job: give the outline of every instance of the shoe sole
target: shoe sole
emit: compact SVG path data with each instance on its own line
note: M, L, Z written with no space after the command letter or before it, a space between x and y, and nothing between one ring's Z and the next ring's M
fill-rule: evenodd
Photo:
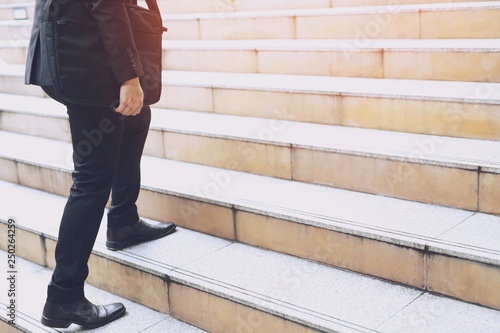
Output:
M106 320L100 323L95 325L91 325L77 321L73 320L60 320L50 319L42 315L41 323L47 327L58 328L68 328L72 324L76 324L88 329L92 329L100 327L105 325L123 316L126 311L125 307L115 314L116 315L111 316Z
M106 241L106 246L108 250L114 251L121 250L131 246L135 245L149 241L155 240L166 236L169 235L175 231L176 231L176 225L174 225L173 228L168 230L164 233L158 235L152 238L134 238L122 241L116 242Z

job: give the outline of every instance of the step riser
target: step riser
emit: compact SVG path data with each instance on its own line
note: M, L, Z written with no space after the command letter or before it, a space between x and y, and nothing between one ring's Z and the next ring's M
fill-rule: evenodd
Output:
M255 1L241 0L217 0L213 1L187 0L181 2L173 0L159 0L158 4L161 12L166 14L183 13L195 13L216 12L223 16L225 12L244 11L255 11L293 9L316 8L330 8L331 4L331 0L289 0L285 2L280 0Z
M299 17L296 22L297 26L296 38L350 38L363 40L377 38L410 39L459 38L498 38L499 34L499 26L500 10L458 10L456 11L419 12L403 13L392 13L385 11L379 14L355 15L336 17L319 16L315 17ZM461 22L468 22L466 25Z
M164 39L201 39L205 40L220 39L351 39L362 41L373 39L424 39L447 38L500 38L500 9L482 9L480 10L465 10L409 12L392 12L385 11L378 14L362 14L315 16L233 18L223 15L217 18L208 18L181 20L173 18L166 20L164 24L170 30L164 35ZM30 24L18 24L9 26L0 26L0 33L7 39L29 39L31 28Z
M0 48L0 58L2 62L9 64L25 64L27 57L27 48L23 46L22 47L19 43L16 45L14 41L11 46L13 47L4 48ZM19 45L18 47L15 46Z
M170 286L172 313L173 316L183 321L188 322L209 332L219 333L232 332L275 332L298 333L308 333L321 332L293 322L288 321L249 307L235 303L217 296L179 284L173 283Z
M195 50L191 51L175 50L165 52L163 63L165 68L171 70L258 73L356 77L458 81L481 82L500 82L500 54L496 53L467 52L403 52L378 50L370 51L348 51L356 46L346 41L345 51L205 51Z
M17 113L5 112L0 112L0 129L6 131L30 135L40 137L71 142L71 137L69 123L67 118L46 117L35 115Z
M179 226L211 234L215 236L237 241L355 271L412 286L421 289L433 291L490 307L500 309L500 301L491 291L500 283L500 268L481 263L451 257L423 249L413 249L373 239L367 239L330 230L323 230L313 226L299 225L290 220L267 217L257 212L249 212L233 206L222 206L216 203L198 201L196 197L190 198L164 194L143 189L138 202L141 216L161 221L175 221ZM71 180L69 171L52 170L45 168L27 166L18 161L19 184L61 195L67 195ZM42 256L44 247L49 250L54 247L49 244L43 245L42 241L27 232L20 232L18 237L26 237L29 241L18 241L19 244L31 244L26 250L20 250L19 254L39 264L53 265L50 260ZM8 166L3 164L0 158L1 179L12 182L17 180L7 176L4 171ZM464 288L472 275L474 279L474 288ZM128 290L135 290L124 287L124 293ZM149 306L154 306L144 301Z
M410 200L490 213L500 214L500 210L495 202L500 195L495 185L498 175L481 172L476 168L464 169L457 167L446 167L428 164L421 164L404 161L391 160L385 157L355 156L348 153L323 152L312 148L306 149L293 146L282 146L244 141L233 138L224 139L198 135L192 135L151 129L146 146L145 154L152 156L275 177L382 195ZM53 119L5 112L0 114L0 129L67 141L71 140L67 119ZM429 139L415 144L414 158L423 156L438 147L440 143ZM44 125L36 128L35 124Z
M7 323L2 320L0 320L0 330L5 333L14 333L25 332L25 331L21 329L11 325Z
M289 0L285 2L278 0L259 1L239 0L218 0L213 2L209 2L201 0L189 0L180 2L173 0L160 0L158 3L162 13L189 13L212 12L218 12L223 16L225 12L244 11L273 10L288 9L311 8L329 8L340 7L363 6L392 6L411 4L424 4L448 2L475 2L471 0L457 0L453 1L435 0L400 0L396 1L386 0Z
M483 2L483 0L332 0L332 7L340 7L363 6L397 6L402 5L421 4L444 3L451 3L470 2L468 3L477 2Z
M5 40L21 40L25 41L30 39L31 33L32 23L30 22L20 21L14 25L0 25L0 36Z
M14 6L10 8L0 8L0 20L12 20L16 19L14 16L14 10L18 7L20 11L21 10L26 9L27 19L33 19L34 15L34 5L29 5L27 6Z
M500 10L493 9L473 10L406 12L390 12L386 10L378 14L362 14L288 17L233 18L227 17L211 19L205 18L194 20L181 20L169 19L164 23L170 30L164 37L168 39L294 39L354 39L362 41L372 39L424 39L447 38L500 38Z
M168 314L178 319L211 332L244 332L250 327L251 331L263 329L263 331L280 333L299 332L312 333L318 331L270 314L206 292L189 285L175 282L168 282L168 278L141 270L131 265L118 262L99 254L93 253L90 258L89 265L90 274L86 282L94 286L161 312ZM20 250L19 256L42 265L41 261L51 269L55 269L55 247L56 241L31 232L24 231L17 235ZM5 223L0 223L0 230L7 230ZM38 252L33 251L30 247L37 248ZM120 280L120 284L115 283Z
M369 51L356 50L354 42L346 42L344 51L291 51L217 50L165 50L163 56L163 67L169 70L279 74L356 77L431 80L461 81L476 82L500 82L500 53L486 52L455 52L395 51L380 49ZM0 59L10 64L24 64L26 57L26 47L0 49Z
M1 91L7 93L22 95L36 96L41 97L45 97L46 95L40 87L36 86L29 86L24 84L24 77L16 76L0 76L0 83Z

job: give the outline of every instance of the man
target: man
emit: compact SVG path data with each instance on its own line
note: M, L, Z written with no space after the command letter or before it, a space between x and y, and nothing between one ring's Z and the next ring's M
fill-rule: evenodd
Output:
M73 11L71 15L88 15L97 25L108 58L99 60L109 63L119 91L119 106L101 107L90 106L92 102L79 104L65 102L71 128L74 168L72 189L63 213L55 255L56 265L48 290L46 303L43 310L42 323L49 327L65 328L74 323L90 328L96 328L117 319L126 312L122 303L116 303L104 306L91 304L84 296L84 282L88 275L87 263L92 250L110 192L112 196L111 205L108 212L107 247L112 250L119 250L137 243L163 237L173 232L177 226L172 222L152 226L139 219L136 204L140 188L140 161L149 127L151 114L149 106L142 105L144 94L138 78L144 74L131 31L124 2L133 0L53 0L50 11ZM44 39L40 31L44 18L43 14L48 0L36 0L35 14L26 67L26 83L39 85L54 99L63 101L53 88L46 59L43 53ZM93 82L82 82L82 89Z

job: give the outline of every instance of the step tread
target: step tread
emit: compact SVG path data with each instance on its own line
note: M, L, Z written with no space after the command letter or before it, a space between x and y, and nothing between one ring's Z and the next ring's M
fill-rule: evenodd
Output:
M481 168L490 172L500 173L500 142L496 141L456 138L359 128L275 120L219 114L162 109L153 109L154 113L151 128L156 130L202 136L301 148L391 159L403 159L407 161L471 169ZM29 97L18 95L0 94L0 98L3 102L0 110L5 111L30 114L42 117L52 117L67 118L64 106L50 99L37 97ZM32 109L32 105L37 105L37 110Z
M146 307L87 284L85 290L87 298L91 301L98 304L105 304L117 302L122 302L127 309L125 316L109 325L93 330L84 330L88 332L100 332L104 333L123 332L168 332L191 333L201 333L205 331L177 320L165 314L150 309ZM60 332L58 330L43 326L40 322L40 318L46 297L46 286L50 281L52 270L47 268L17 257L16 262L17 277L16 322L20 327L26 329L30 332ZM0 313L0 320L5 320L5 314L7 295L2 295L0 302L2 309ZM81 332L80 326L73 325L64 332ZM8 290L7 279L1 279L2 290ZM5 263L7 260L7 253L0 250L0 255Z
M278 17L294 17L317 16L342 15L369 14L400 13L407 12L457 10L487 10L491 9L496 10L500 9L500 1L484 1L482 2L463 2L459 3L451 2L424 4L413 4L373 6L333 7L335 8L314 8L258 11L241 11L218 13L219 12L207 13L180 13L172 14L166 13L162 15L163 21L176 20L215 19L221 20L235 18L255 18Z
M238 172L145 156L143 160L142 185L154 191L197 200L274 217L283 218L300 223L422 250L426 248L436 252L460 258L496 265L500 265L500 217L484 214L362 193ZM53 168L68 172L72 169L71 160L71 146L67 143L0 131L0 142L8 142L12 144L0 146L0 155L6 158L44 167ZM205 186L211 182L219 189L218 193Z
M391 79L332 77L301 75L234 73L182 71L163 71L163 85L169 85L229 89L255 90L294 93L323 94L342 96L388 98L467 103L490 104L496 105L500 104L500 83L487 83L425 80ZM12 64L0 64L0 76L9 76L20 77L24 76L24 65Z
M319 329L334 329L344 332L365 332L371 329L386 332L407 328L409 318L418 314L422 308L434 310L432 318L426 324L431 331L444 327L462 332L470 331L485 332L500 328L500 312L434 295L371 278L265 250L227 241L181 228L171 236L152 242L136 246L120 252L110 252L104 248L104 221L94 250L105 256L134 266L138 269L166 274L175 282L189 285L226 298L279 315L284 316ZM0 181L0 187L3 193L9 193L8 199L2 201L0 218L5 219L12 213L17 214L17 226L24 225L55 239L58 220L55 216L61 213L65 202L65 198ZM34 203L28 212L21 203L27 200ZM39 212L51 212L47 216ZM43 228L49 224L51 229Z

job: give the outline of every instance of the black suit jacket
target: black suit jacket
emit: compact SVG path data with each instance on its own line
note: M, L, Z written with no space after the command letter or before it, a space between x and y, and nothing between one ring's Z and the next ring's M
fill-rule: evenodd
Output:
M51 7L51 12L59 11L58 14L75 23L89 24L88 20L93 20L97 25L108 59L101 59L109 63L115 79L118 84L144 74L132 34L126 9L125 2L136 4L136 0L53 0ZM44 8L48 0L36 0L35 13L26 64L25 83L43 86L51 86L49 71L40 51L40 32L43 21Z

